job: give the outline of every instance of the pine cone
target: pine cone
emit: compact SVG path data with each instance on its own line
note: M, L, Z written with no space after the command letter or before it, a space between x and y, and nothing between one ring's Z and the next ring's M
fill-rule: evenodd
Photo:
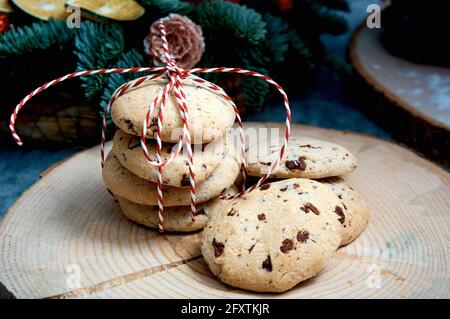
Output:
M204 52L205 46L201 27L185 16L174 14L170 14L169 16L156 21L151 25L149 34L144 41L146 53L150 55L155 65L160 66L164 64L164 57L162 47L162 40L160 35L159 24L160 20L163 20L166 30L168 43L172 58L174 58L178 65L183 68L192 68L199 62Z

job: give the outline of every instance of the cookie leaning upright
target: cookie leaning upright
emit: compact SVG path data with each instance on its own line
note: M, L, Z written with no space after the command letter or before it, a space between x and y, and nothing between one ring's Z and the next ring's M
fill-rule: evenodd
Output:
M233 126L235 119L235 113L232 105L215 91L202 84L189 79L183 79L183 88L186 95L185 100L189 110L189 129L193 143L207 143L221 137L225 134L226 130ZM137 88L131 89L114 101L111 111L111 116L114 123L123 131L129 134L140 136L143 121L147 113L149 107L153 102L156 96L161 93L168 82L167 79L159 78L153 80L147 80ZM171 94L166 102L164 110L164 123L161 129L162 136L161 137L162 141L174 143L177 142L182 131L183 123L178 106L176 98ZM160 104L158 103L151 116L147 133L147 138L155 138L157 129L157 119L160 109Z

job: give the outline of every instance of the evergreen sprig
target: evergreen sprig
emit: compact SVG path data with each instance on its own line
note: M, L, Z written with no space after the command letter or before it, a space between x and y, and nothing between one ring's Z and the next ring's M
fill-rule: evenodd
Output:
M8 56L12 55L17 56L33 52L36 50L46 50L52 47L56 47L57 49L61 49L68 43L72 41L76 33L76 29L67 28L65 21L51 20L47 22L42 21L34 23L29 26L17 27L12 26L10 31L0 35L0 56Z
M312 4L310 7L310 15L314 23L315 29L321 33L326 33L334 35L337 35L348 31L348 24L345 18L340 15L334 10L327 7L323 5L317 4Z
M35 73L39 81L45 76L53 78L55 72L78 70L90 70L117 67L131 67L145 64L142 43L149 26L155 19L174 13L186 15L202 27L206 45L206 51L198 66L204 67L227 66L251 69L270 76L285 86L291 78L292 69L306 71L322 66L344 73L352 72L345 62L326 57L320 37L323 33L340 34L348 29L347 23L340 12L349 10L347 0L295 0L293 9L287 12L281 11L275 1L241 0L239 4L221 0L205 0L201 2L174 0L138 0L147 10L145 17L136 22L117 24L109 20L101 24L90 22L83 22L80 29L69 29L64 21L43 21L34 23L28 26L14 27L7 33L0 35L0 60L5 61L0 71L12 79L11 83L16 83L32 77L30 73ZM80 78L86 98L100 103L101 108L105 108L114 90L123 83L142 75L136 74L116 74L112 75L98 75ZM242 87L246 111L256 111L260 108L271 90L270 86L264 81L254 78L243 78ZM216 74L204 74L205 78L219 84L226 77Z
M244 101L246 107L251 107L253 111L257 111L261 109L264 102L266 98L270 91L270 87L269 83L265 81L255 77L245 77L242 82L242 85ZM269 71L261 67L253 66L249 64L246 64L245 68L252 70L265 75L268 75Z
M115 24L111 25L100 24L89 22L85 22L81 26L75 39L76 53L78 58L77 71L102 69L110 67L114 63L115 63L124 50L124 34L121 26ZM93 99L99 95L103 90L105 86L107 75L93 75L81 78L87 100Z
M210 1L205 1L195 7L198 22L202 27L212 29L227 30L232 34L234 38L247 40L251 44L255 45L260 43L265 39L266 31L266 24L263 20L261 14L252 9L242 5L218 0L214 0Z
M106 85L101 97L101 101L100 105L102 109L102 114L104 110L105 111L109 101L111 99L112 95L117 88L121 85L136 78L143 76L143 73L127 73L123 74L112 74L108 76ZM113 68L127 68L131 67L140 66L144 64L144 56L140 52L135 49L131 49L121 55L118 59L116 63L111 66ZM107 120L110 122L110 119Z
M143 6L157 12L162 15L166 15L170 13L176 13L188 15L191 13L193 5L187 2L182 1L178 0L141 0L140 3Z
M285 61L285 53L289 50L291 42L296 33L292 31L288 23L281 18L273 15L267 12L264 16L264 20L267 24L267 30L268 30L266 38L265 45L271 53L273 63L281 63Z
M267 32L265 41L257 46L251 47L246 50L240 50L240 62L247 68L272 77L277 78L279 70L288 59L288 52L295 52L296 56L307 63L311 62L311 53L306 45L292 28L288 22L279 17L269 13L265 13L263 18L266 23ZM245 78L243 81L243 94L246 106L255 111L260 110L268 95L274 92L268 83L255 78Z

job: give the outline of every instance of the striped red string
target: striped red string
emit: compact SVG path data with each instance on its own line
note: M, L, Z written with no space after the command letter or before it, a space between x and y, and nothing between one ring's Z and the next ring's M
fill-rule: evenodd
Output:
M244 184L243 190L238 194L220 196L224 199L231 199L243 196L257 188L268 179L278 165L284 154L290 135L291 112L288 98L282 87L269 77L254 71L237 68L218 67L214 68L195 68L186 70L179 67L171 56L163 20L159 22L164 57L166 62L166 66L152 67L118 68L82 71L71 73L46 83L36 89L23 98L13 111L11 115L9 126L12 136L18 145L24 145L15 128L15 124L19 113L27 102L35 96L45 90L64 81L77 77L101 74L134 73L154 73L123 84L114 92L105 110L102 122L101 145L100 149L102 168L105 160L105 150L107 122L108 115L115 100L124 94L130 89L138 87L146 81L164 76L167 78L168 82L164 89L149 106L146 116L143 122L141 134L141 146L144 156L149 164L157 168L157 184L159 216L159 230L164 232L164 204L162 174L165 166L174 160L179 154L184 146L187 153L190 183L192 217L195 218L196 212L196 190L193 156L189 126L189 109L183 87L183 79L187 78L204 85L218 94L230 103L235 113L238 126L241 149L240 150L242 173L245 181L246 175L245 171L246 163L245 139L242 120L238 109L235 104L222 88L193 74L196 73L234 73L258 78L269 83L279 91L283 98L286 113L284 142L275 161L270 166L266 175L262 177L252 186L246 189ZM162 160L161 156L162 146L162 127L164 120L164 110L169 94L175 96L180 115L183 121L183 129L178 141L167 160ZM160 109L157 118L157 132L156 137L157 151L154 159L150 155L146 143L147 127L153 113L159 103Z

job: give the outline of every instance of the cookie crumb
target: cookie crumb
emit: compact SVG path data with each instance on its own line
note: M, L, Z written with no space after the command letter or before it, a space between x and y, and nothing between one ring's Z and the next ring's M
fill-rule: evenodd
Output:
M271 185L269 184L265 184L261 186L260 187L260 191L264 191L270 188Z
M262 221L266 220L266 217L264 213L258 215L258 220Z

